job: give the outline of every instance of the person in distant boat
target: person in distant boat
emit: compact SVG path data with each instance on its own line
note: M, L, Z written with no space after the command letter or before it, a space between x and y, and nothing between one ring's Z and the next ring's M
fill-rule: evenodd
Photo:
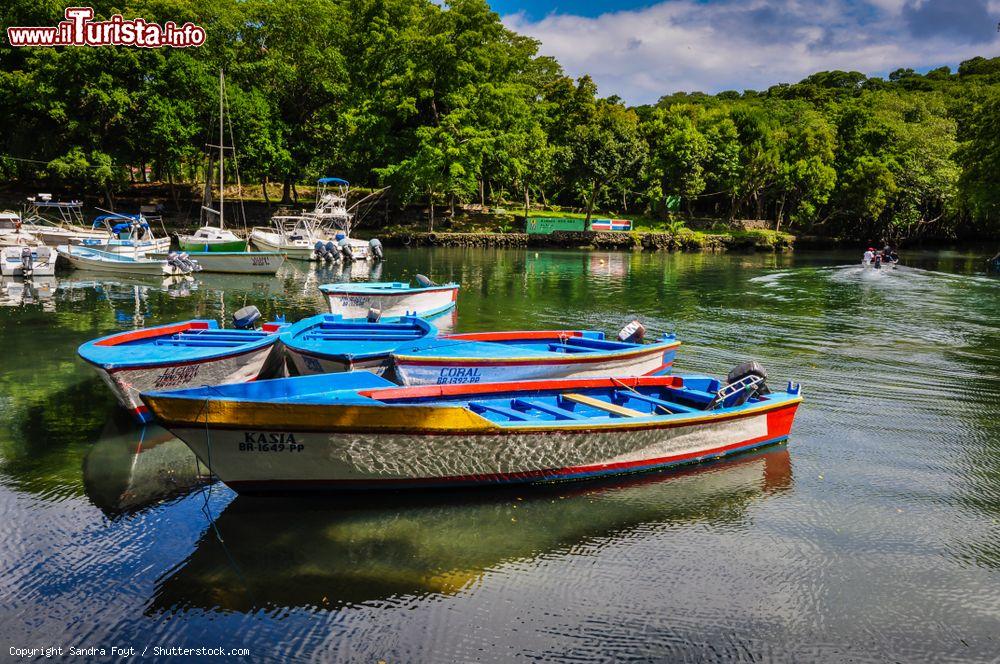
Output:
M874 248L870 247L865 251L863 258L863 264L868 265L873 261L874 257Z

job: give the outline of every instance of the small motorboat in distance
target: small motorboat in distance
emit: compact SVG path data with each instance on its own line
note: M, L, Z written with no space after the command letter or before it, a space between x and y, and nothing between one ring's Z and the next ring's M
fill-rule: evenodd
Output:
M429 318L455 308L459 289L458 283L436 284L423 275L416 275L416 286L401 282L344 283L320 285L320 290L326 298L332 314L338 314L347 319L365 319L373 308L379 313L381 320L389 322L408 315Z
M118 333L87 342L78 349L80 357L95 367L122 405L142 423L152 419L139 398L140 391L177 388L193 384L210 386L250 381L275 375L281 366L280 352L276 351L277 333L284 323L267 323L259 330L251 328L261 316L256 307L249 306L234 313L234 329L221 329L215 320L192 320Z
M364 369L381 376L391 365L391 354L399 345L437 337L437 329L431 324L417 317L404 317L395 322L348 321L334 314L322 314L299 321L282 332L281 341L287 356L290 370L300 375L339 372Z
M554 380L474 385L398 387L366 371L263 381L249 384L142 393L142 399L165 427L182 439L221 480L240 494L319 490L395 489L556 482L654 470L713 459L783 441L788 437L801 397L799 387L790 383L784 392L769 392L763 377L750 373L726 383L704 376L664 376Z
M515 331L453 334L417 343L400 345L393 353L394 368L401 384L408 385L502 382L524 380L610 376L638 376L669 372L681 342L672 334L665 334L658 342L642 343L643 330L636 320L619 333L619 340L607 340L603 332L590 330Z

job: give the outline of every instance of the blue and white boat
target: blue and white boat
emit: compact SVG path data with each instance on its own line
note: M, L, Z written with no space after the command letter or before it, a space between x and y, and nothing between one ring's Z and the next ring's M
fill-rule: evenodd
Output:
M365 319L371 309L379 310L382 321L392 321L408 315L426 318L435 317L456 307L459 287L458 283L435 284L418 274L418 285L412 287L409 283L401 282L339 283L321 285L319 288L326 298L331 312L346 319Z
M636 376L669 373L680 344L674 335L668 334L652 343L606 339L603 332L591 330L550 330L546 331L515 331L454 334L420 342L400 345L392 354L396 377L405 385L476 383L565 378L584 378L604 376Z
M338 315L321 314L299 321L282 332L281 339L292 372L301 375L319 374L364 369L381 376L391 365L391 352L401 345L437 337L437 329L431 324L417 317L406 317L394 322L349 321Z
M279 374L282 365L280 352L276 344L282 323L267 323L260 329L221 329L216 321L208 319L186 321L122 332L90 341L80 346L78 352L82 359L94 366L123 406L141 422L151 421L150 414L139 398L141 391L172 389L195 385L217 385L250 381Z

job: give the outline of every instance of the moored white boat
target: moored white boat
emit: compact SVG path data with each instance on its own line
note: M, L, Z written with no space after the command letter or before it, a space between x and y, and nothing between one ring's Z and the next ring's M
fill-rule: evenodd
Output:
M280 365L280 352L274 351L280 324L266 324L262 330L236 329L220 329L215 320L191 320L182 322L118 333L85 343L78 350L80 356L95 368L123 406L142 422L150 421L149 413L138 397L143 390L179 388L192 384L215 385L256 380L265 372L275 372Z
M202 271L216 273L252 274L275 274L285 262L285 254L277 252L246 252L242 251L232 252L210 251L206 252L185 252L186 257L201 266ZM170 254L159 252L146 254L150 259L166 259Z
M547 331L519 331L454 334L418 343L401 345L393 352L393 363L397 378L405 385L503 382L526 380L610 376L637 376L669 372L680 343L673 335L664 335L661 340L650 344L605 339L603 332L584 330L551 330Z
M370 282L368 283L346 283L326 284L319 287L326 299L332 314L342 315L345 319L366 318L370 309L377 309L381 314L381 319L388 321L408 315L423 317L433 317L456 307L459 285L454 283L411 287L409 283L395 282Z
M189 266L165 260L155 260L143 257L133 257L126 254L113 253L79 245L61 245L55 249L61 258L66 260L73 268L134 275L148 275L171 276L189 274L193 269Z
M147 220L141 215L106 214L96 218L93 223L93 228L104 228L105 236L98 238L87 238L79 241L79 245L105 252L130 256L134 258L142 257L151 252L167 252L170 247L170 237L157 238Z
M45 246L31 246L24 245L5 247L2 251L2 262L0 262L0 273L4 276L31 277L53 276L55 272L56 260L58 256L54 250Z
M707 377L658 376L400 388L365 371L264 381L254 384L143 393L142 400L163 424L185 442L223 482L241 494L311 490L391 489L555 482L653 470L714 459L782 441L788 437L801 397L797 386L769 394L760 382L726 385Z

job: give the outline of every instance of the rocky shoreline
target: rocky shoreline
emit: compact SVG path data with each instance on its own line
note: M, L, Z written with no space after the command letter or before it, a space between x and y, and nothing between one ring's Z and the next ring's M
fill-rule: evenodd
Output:
M545 236L523 233L483 233L393 231L378 236L386 246L424 246L492 248L524 248L528 247L573 248L612 250L683 251L784 251L793 249L795 239L792 235L770 231L752 231L712 234L684 231L676 234L644 231L618 232L557 231Z

